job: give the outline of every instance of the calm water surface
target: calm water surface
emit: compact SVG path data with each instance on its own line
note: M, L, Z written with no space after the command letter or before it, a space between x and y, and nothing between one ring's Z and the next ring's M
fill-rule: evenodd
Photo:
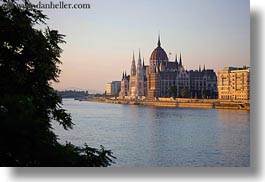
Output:
M248 167L250 164L250 116L249 112L243 111L220 110L206 109L188 109L166 108L153 108L137 106L107 104L105 103L82 102L71 100L63 100L64 106L72 116L73 121L75 124L74 129L70 131L65 131L56 124L54 124L55 132L59 137L61 142L69 141L76 145L82 146L86 142L89 146L99 148L100 144L112 150L117 159L113 166L126 167L202 167L219 166L224 167L231 166Z

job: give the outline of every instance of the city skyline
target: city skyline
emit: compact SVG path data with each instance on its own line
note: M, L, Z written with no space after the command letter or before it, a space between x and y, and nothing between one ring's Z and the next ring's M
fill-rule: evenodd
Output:
M61 60L64 64L59 68L63 69L59 79L61 83L54 83L53 86L57 89L62 90L70 88L76 88L86 90L96 90L102 92L105 90L105 83L115 80L120 80L124 69L129 73L133 50L136 54L140 48L142 57L145 59L145 64L149 64L149 57L156 46L158 34L161 34L161 43L167 54L172 53L169 59L174 60L176 55L182 53L182 57L185 68L189 70L198 69L200 65L216 71L221 70L226 66L233 66L242 67L243 65L250 66L250 40L249 36L250 32L249 7L249 1L245 0L240 1L240 3L226 0L208 0L198 1L194 0L184 1L163 1L159 0L151 1L127 1L112 0L107 2L100 0L90 0L91 9L87 10L45 10L44 13L48 15L49 19L46 24L53 29L57 29L61 33L66 35L67 44L61 45L63 52ZM77 3L84 3L84 1L80 1Z

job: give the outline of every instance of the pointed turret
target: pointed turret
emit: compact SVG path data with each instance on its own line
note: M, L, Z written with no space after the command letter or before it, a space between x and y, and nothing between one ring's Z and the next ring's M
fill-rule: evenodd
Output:
M137 72L136 73L138 79L140 79L136 81L140 82L138 81L141 80L143 76L142 77L143 73L142 74L143 70L141 59L141 53L139 48L139 55L137 67Z
M135 60L134 51L133 53L133 58L131 68L131 76L136 75L136 69Z
M176 53L175 61L178 65L178 58Z
M206 66L204 65L203 71L205 72L206 70Z
M139 55L137 67L136 76L135 84L136 84L135 92L137 97L139 96L143 96L144 94L144 84L143 69L141 54L140 48L139 50Z
M201 72L201 66L199 66L199 72Z
M183 66L182 61L182 56L180 52L180 61L179 65L182 67Z
M123 70L122 80L124 80L125 76L124 72Z
M141 53L139 48L139 56L138 61L138 65L141 65Z
M179 67L179 66L177 54L176 55L175 62L176 64L176 68L178 71Z
M145 66L144 57L143 60L143 69Z

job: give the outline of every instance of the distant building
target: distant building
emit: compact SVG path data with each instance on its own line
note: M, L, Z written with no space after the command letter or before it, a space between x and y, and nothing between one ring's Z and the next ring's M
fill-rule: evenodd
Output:
M218 89L219 99L226 100L250 100L250 68L248 67L239 68L235 67L227 67L220 71L218 73Z
M116 96L117 94L117 97L121 89L121 81L113 81L111 82L106 84L106 95L111 96Z
M127 96L128 96L130 91L129 91L130 75L128 75L128 77L126 72L124 72L122 77L121 84L121 89L119 95L119 97L124 99L126 95Z
M150 57L149 65L145 65L144 61L141 57L140 51L137 66L136 65L134 53L132 61L130 75L127 75L126 72L122 74L121 89L119 96L121 98L127 98L131 99L144 98L153 99L159 97L171 97L173 93L173 95L177 97L207 98L217 98L217 77L213 69L206 70L205 65L203 70L199 69L200 70L191 71L185 70L182 60L181 53L179 59L176 55L175 61L169 61L168 57L165 51L161 46L160 35L159 37L157 47L152 53Z
M202 69L201 71L201 67L197 70L193 71L193 70L189 72L190 74L190 89L191 97L194 98L207 98L212 99L217 98L217 91L218 93L217 86L217 77L215 72L211 69L206 69L204 65L203 71Z

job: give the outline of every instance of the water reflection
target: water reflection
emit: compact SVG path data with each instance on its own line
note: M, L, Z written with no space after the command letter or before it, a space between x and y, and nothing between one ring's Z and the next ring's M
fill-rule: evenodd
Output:
M216 110L218 115L218 119L223 126L224 127L234 127L238 126L246 128L250 127L249 126L250 119L250 115L249 111L239 110Z

